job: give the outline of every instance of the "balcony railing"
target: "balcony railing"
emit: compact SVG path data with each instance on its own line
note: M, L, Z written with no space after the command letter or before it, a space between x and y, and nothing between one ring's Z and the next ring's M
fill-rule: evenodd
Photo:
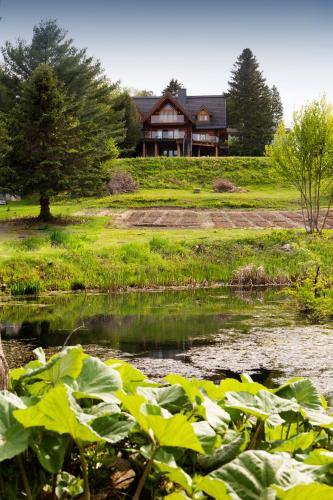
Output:
M155 131L145 131L143 136L147 139L157 139L161 140L166 139L183 139L185 136L185 132L180 130L174 130L166 131L159 130Z
M192 134L192 141L195 142L200 142L216 144L219 142L219 138L216 136L211 135L207 134Z
M179 123L183 124L184 122L184 115L166 114L163 114L159 115L152 115L151 118L151 124L168 123Z

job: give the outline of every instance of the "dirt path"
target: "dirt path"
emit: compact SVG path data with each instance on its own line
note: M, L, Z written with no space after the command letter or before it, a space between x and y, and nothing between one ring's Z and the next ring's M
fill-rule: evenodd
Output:
M117 227L137 227L160 228L249 228L257 229L264 228L303 228L303 223L301 211L279 211L259 210L255 211L221 210L183 209L161 208L150 208L148 209L130 209L123 211L118 211L110 209L104 209L94 213L88 210L80 213L80 215L112 216L113 222ZM327 219L326 228L333 229L333 210Z

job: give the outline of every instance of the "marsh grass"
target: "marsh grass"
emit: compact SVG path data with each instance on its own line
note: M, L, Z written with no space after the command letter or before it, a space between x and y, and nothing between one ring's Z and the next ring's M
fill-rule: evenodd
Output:
M279 231L182 230L174 231L162 230L157 232L153 230L108 230L102 225L71 226L57 232L43 233L40 237L40 242L33 240L34 251L21 247L19 251L13 245L9 253L0 258L0 284L5 282L10 289L30 288L22 286L23 282L38 282L40 291L84 289L116 290L130 288L152 288L168 286L197 286L218 283L230 283L235 277L235 271L254 265L253 269L263 268L264 272L261 276L261 284L296 282L312 275L319 264L324 275L332 275L333 249L329 231L322 237L307 236L304 232L291 230ZM282 249L287 242L291 245L291 251L287 252ZM50 241L56 241L57 245L52 245Z

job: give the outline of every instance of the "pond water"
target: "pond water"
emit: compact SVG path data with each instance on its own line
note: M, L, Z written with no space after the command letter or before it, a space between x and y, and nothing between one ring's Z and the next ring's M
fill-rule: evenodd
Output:
M32 349L40 345L48 352L53 352L65 345L82 344L87 351L103 358L120 357L130 361L155 380L173 371L188 376L204 377L214 380L247 372L256 380L272 385L294 376L311 377L321 391L331 397L333 392L333 325L310 325L294 311L283 294L275 290L245 292L224 288L215 289L171 290L160 292L132 292L124 294L64 294L25 299L0 299L0 328L10 365L16 366L31 357Z

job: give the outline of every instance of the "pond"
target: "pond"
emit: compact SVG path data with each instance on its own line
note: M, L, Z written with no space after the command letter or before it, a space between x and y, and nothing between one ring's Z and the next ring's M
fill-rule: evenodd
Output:
M51 353L65 345L82 344L87 351L104 359L111 357L120 357L133 363L150 377L156 380L171 372L214 380L247 372L256 380L271 386L293 376L311 377L322 392L331 397L333 392L333 325L312 325L302 318L291 308L288 300L281 292L274 290L241 291L228 288L172 290L160 292L133 292L121 294L91 294L87 293L47 295L39 298L20 299L0 298L0 328L10 365L16 366L30 358L33 347L41 346Z

